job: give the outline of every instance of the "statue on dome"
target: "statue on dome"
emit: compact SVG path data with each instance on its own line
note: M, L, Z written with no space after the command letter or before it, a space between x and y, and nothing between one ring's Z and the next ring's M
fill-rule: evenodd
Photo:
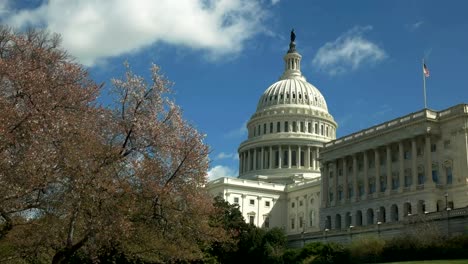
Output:
M292 43L293 41L294 43L296 36L293 28L291 31L290 38Z

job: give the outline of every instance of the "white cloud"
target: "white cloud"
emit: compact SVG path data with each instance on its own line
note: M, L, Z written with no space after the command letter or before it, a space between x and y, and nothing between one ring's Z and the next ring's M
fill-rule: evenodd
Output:
M407 29L411 32L415 31L423 25L424 21L419 21L417 22L412 24L406 25Z
M86 0L78 1L46 1L40 6L34 9L18 10L2 21L17 27L32 26L43 26L53 32L62 34L64 48L86 65L92 65L103 59L131 52L137 51L154 43L161 42L207 51L208 57L215 57L235 54L241 51L246 41L262 30L262 23L266 16L266 10L258 1L244 0L139 0L108 0L104 1Z
M246 135L247 135L248 130L247 129L247 124L248 120L244 121L240 127L230 131L224 135L226 136L224 137L231 138L235 138L242 137Z
M208 175L208 180L210 181L223 177L237 177L238 172L234 170L229 167L220 165L217 165L208 170L207 177Z
M273 5L277 4L280 0L271 0L272 5Z
M231 159L238 160L238 156L237 153L230 153L220 152L215 158L215 160L227 159Z
M383 60L387 57L385 51L367 39L363 36L365 32L373 29L370 25L365 27L355 27L340 36L334 42L328 42L319 49L312 62L321 69L331 75L334 75L344 73L350 70L355 70L364 64L371 64L379 62Z

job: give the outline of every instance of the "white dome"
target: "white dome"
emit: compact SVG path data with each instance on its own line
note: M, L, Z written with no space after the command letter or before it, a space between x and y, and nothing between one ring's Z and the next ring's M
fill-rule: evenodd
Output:
M292 77L294 78L283 79L273 84L264 92L259 101L257 107L257 111L265 110L269 108L280 106L305 106L312 109L328 112L327 104L323 96L318 89L306 81Z

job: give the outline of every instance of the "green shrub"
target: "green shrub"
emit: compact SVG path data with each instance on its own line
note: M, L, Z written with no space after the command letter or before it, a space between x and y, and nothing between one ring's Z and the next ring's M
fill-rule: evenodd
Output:
M382 258L381 256L384 250L385 245L385 241L379 238L375 237L367 237L361 238L353 241L349 247L351 258L353 261L361 263L361 262L368 263L373 263L380 262Z

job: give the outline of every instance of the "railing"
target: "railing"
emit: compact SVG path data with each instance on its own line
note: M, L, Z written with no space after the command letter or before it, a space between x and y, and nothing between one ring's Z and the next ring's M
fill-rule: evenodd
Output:
M463 105L457 105L451 108L439 112L427 109L422 110L418 112L412 113L405 116L394 119L382 124L377 125L361 131L354 133L343 138L338 139L325 144L325 147L328 147L340 144L341 143L355 139L356 139L364 135L368 135L387 129L392 128L398 125L402 125L413 121L426 119L430 119L435 120L443 117L457 114L462 113L468 113L468 105L461 104Z

